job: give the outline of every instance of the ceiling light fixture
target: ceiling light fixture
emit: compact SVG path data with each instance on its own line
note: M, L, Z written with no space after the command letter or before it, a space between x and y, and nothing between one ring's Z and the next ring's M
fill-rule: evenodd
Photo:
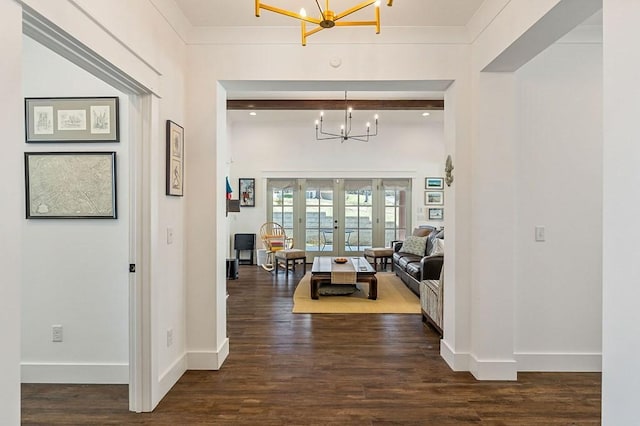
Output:
M325 132L323 129L324 113L320 112L320 119L315 121L316 136L316 140L320 140L341 139L341 142L351 139L363 142L368 142L370 137L377 136L378 130L378 115L374 115L375 125L375 129L374 133L370 133L371 123L369 122L366 123L366 133L354 135L351 134L352 128L352 115L353 109L348 106L347 91L345 91L345 101L344 122L341 126L340 133Z
M369 0L361 2L350 8L342 12L338 13L330 9L329 0L325 0L325 9L321 7L318 0L315 0L320 13L319 18L309 17L303 7L298 13L261 3L261 0L255 0L255 16L260 18L260 9L262 9L277 13L297 19L301 21L302 45L306 46L306 38L324 29L332 28L335 26L376 26L376 34L380 34L380 0ZM342 21L341 19L371 5L375 5L375 20L369 21ZM318 26L310 31L305 31L307 22ZM392 6L394 0L386 0L387 6Z

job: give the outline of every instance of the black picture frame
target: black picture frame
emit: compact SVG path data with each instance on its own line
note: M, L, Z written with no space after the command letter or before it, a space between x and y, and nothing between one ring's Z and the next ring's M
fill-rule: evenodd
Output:
M171 120L167 120L166 125L166 195L173 196L183 196L184 182L184 128Z
M241 207L255 207L255 178L239 178L239 198Z
M26 219L117 219L116 152L28 152L24 153L25 165Z
M425 205L444 205L444 191L425 191Z
M25 143L62 143L111 142L119 142L119 97L41 97L39 98L25 98Z
M444 209L442 208L429 208L428 211L428 220L443 220L444 218Z
M444 189L444 178L440 177L428 177L426 178L425 179L425 190L440 190Z

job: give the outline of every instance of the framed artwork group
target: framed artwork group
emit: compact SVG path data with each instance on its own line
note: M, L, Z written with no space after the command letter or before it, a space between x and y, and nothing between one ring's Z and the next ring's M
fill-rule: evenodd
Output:
M444 177L427 177L425 180L425 191L424 198L425 196L424 204L428 206L444 206ZM428 220L444 220L443 207L434 207L428 209Z
M119 136L118 97L90 97L76 98L67 97L63 98L25 98L25 126L27 143L78 142L119 142Z
M24 152L26 219L117 219L116 151L66 151L62 152ZM25 142L45 144L58 143L90 143L119 142L119 97L50 97L46 98L25 98Z

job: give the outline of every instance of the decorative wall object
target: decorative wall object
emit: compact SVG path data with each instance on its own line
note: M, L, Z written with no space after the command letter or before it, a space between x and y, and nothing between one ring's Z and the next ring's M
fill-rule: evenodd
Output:
M454 167L452 163L452 160L451 155L448 155L446 160L445 167L445 174L446 172L445 180L446 184L450 187L454 180L454 176L452 174Z
M117 218L116 197L116 152L26 152L25 157L26 218L30 219L43 218L48 219L57 218L98 218L113 219Z
M255 207L255 179L251 178L239 178L239 191L240 207Z
M444 188L444 179L441 177L429 177L425 178L425 189L428 190L436 190L440 189L440 190Z
M428 219L431 220L443 220L443 208L429 208L428 211Z
M167 120L166 125L166 195L175 196L183 196L184 160L184 128L170 120Z
M444 192L442 191L425 191L425 205L443 205L444 203Z
M47 142L119 142L119 136L118 97L85 97L77 98L65 97L63 98L25 98L25 126L27 143Z

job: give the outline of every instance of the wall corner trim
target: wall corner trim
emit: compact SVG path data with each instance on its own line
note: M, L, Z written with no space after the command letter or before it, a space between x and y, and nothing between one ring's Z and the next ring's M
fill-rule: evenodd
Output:
M441 356L453 371L469 371L469 364L470 360L468 352L456 352L446 340L442 339L440 342L440 354Z
M224 341L217 351L189 351L187 354L187 370L219 370L229 354L229 339L226 337Z

